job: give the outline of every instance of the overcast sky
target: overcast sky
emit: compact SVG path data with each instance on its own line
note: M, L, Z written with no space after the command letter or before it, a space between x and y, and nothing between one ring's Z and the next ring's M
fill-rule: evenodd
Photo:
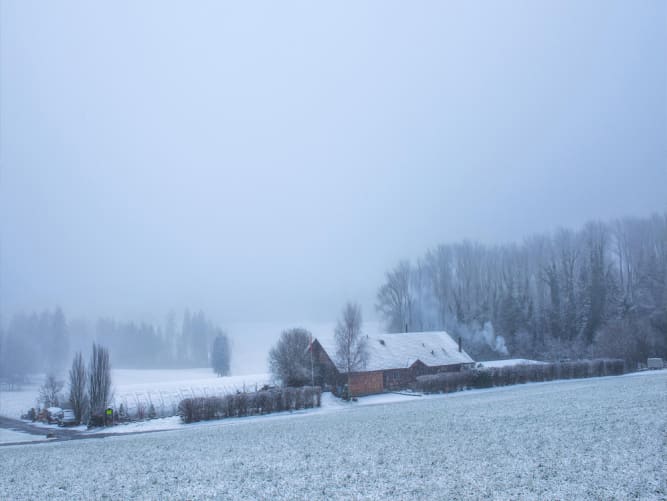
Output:
M386 270L402 258L414 259L434 245L469 238L489 243L512 241L561 226L578 227L588 219L650 214L667 209L667 1L596 1L244 2L43 2L0 0L0 312L7 318L13 311L63 307L69 316L110 316L161 321L168 309L201 308L218 321L331 321L348 298L362 302L366 318L374 317L374 296Z

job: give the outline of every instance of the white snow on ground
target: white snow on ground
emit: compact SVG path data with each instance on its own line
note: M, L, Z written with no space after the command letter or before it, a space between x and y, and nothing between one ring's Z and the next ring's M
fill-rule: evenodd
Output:
M204 386L208 385L241 387L245 384L254 384L258 378L264 380L271 377L267 374L260 374L237 376L218 377L210 368L197 368L193 369L159 369L151 370L117 369L112 370L113 385L122 390L135 388L144 389L158 389L182 386Z
M347 402L340 399L327 392L322 395L321 408L305 409L297 411L288 411L267 415L224 419L225 424L248 422L252 420L267 420L280 419L307 414L317 414L344 411L357 407L372 405L390 404L411 401L417 398L443 398L445 395L430 395L422 397L419 393L414 395L394 393L388 393L364 397L355 402ZM98 428L90 430L82 429L86 434L93 435L100 433L108 433L121 434L189 428L200 426L218 426L222 421L207 421L190 424L184 424L178 416L121 424L111 428ZM46 427L51 425L41 425Z
M4 429L0 429L0 444L8 444L26 442L33 442L42 441L46 440L45 435L34 435L27 433L11 430Z
M114 403L117 408L122 402L131 413L135 411L140 401L146 409L152 402L159 415L174 415L174 409L182 398L194 396L219 395L231 393L245 389L252 390L270 382L270 374L263 374L223 377L217 377L209 367L200 369L154 370L133 370L117 369L112 371ZM35 406L39 390L43 377L35 376L30 384L23 385L20 391L0 391L0 415L14 418L18 418L30 408Z
M649 376L660 373L665 374L667 374L667 368L663 369L657 370L646 370L630 373L625 375L626 377L633 376L638 377L645 376Z
M24 413L30 408L35 406L39 391L39 384L34 381L29 384L21 385L20 390L16 391L0 391L0 415L18 419Z
M509 359L505 360L501 360L487 361L478 362L477 366L481 365L482 367L491 368L500 368L510 366L520 365L537 364L544 364L545 362L538 361L526 359Z
M178 404L183 398L216 395L220 396L234 393L238 391L254 391L269 383L271 379L270 374L264 374L222 377L217 377L210 368L205 369L173 370L116 370L113 375L114 387L114 400L112 405L117 408L122 403L132 416L141 403L147 411L149 405L153 404L158 416L172 416L176 414Z
M169 417L119 424L113 427L105 428L97 428L85 431L86 434L93 435L99 433L112 433L119 434L145 432L153 431L170 430L181 428L185 426L178 415Z
M40 422L31 422L27 421L25 422L34 428L45 430L43 431L47 432L51 429L62 429L56 424L51 424ZM88 429L86 425L79 425L77 426L68 426L66 429L80 432L85 431Z
M338 412L325 403L325 409L299 413L213 422L168 432L30 445L0 447L0 499L352 499L663 499L667 497L665 416L667 412L667 371L655 371L639 377L610 377L531 384L431 397L403 397L400 403L382 401L390 395L352 403L336 402Z

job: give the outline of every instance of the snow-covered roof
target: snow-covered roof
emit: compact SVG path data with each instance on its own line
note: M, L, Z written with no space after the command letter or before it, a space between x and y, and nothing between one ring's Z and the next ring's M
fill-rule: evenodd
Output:
M458 343L451 338L447 332L441 331L439 332L418 332L394 334L369 335L365 336L369 355L367 363L363 371L370 371L409 368L418 360L428 366L440 366L474 362L464 350L459 352ZM336 345L333 337L318 337L317 340L340 370L345 370L336 359Z

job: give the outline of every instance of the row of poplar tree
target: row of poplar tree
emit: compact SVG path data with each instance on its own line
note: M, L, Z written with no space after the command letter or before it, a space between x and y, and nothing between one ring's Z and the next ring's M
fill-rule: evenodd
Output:
M45 409L64 406L71 408L75 416L77 424L82 422L99 424L110 401L112 388L110 356L108 349L100 345L93 343L88 365L84 363L84 358L81 352L75 353L68 375L66 393L62 394L67 383L53 374L48 374L39 392L38 404ZM25 417L35 420L38 416L38 412L33 407Z

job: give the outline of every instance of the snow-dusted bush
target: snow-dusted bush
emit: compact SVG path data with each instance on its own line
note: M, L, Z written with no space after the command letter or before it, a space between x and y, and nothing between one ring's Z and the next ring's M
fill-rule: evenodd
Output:
M521 364L496 368L481 368L465 371L422 376L418 376L414 389L428 393L445 393L470 388L484 388L536 382L550 381L556 379L567 379L619 375L625 373L625 362L620 359L597 359L593 360L566 361L544 364Z
M471 371L471 386L475 388L488 388L493 386L493 372L489 370L479 369L475 369Z
M257 407L259 415L260 414L270 413L273 412L273 400L272 396L269 391L265 390L261 390L256 393L255 403Z
M234 409L237 416L244 416L248 415L248 393L238 392L234 397L233 401L234 405Z
M448 372L432 375L417 376L416 389L428 393L447 393L462 390L472 385L472 371L463 371L459 372Z
M304 404L304 408L320 407L321 403L321 389L318 387L308 386L302 388L303 392Z
M296 393L297 389L292 387L283 388L284 402L284 410L290 410L296 408Z
M178 412L182 420L187 423L198 421L265 414L287 410L296 410L321 405L321 387L306 386L298 388L278 388L246 393L239 393L222 397L214 396L185 398L179 403Z
M205 420L219 419L225 417L229 417L229 399L226 397L215 397L202 397L188 398L181 401L179 405L179 415L184 422L191 422Z

